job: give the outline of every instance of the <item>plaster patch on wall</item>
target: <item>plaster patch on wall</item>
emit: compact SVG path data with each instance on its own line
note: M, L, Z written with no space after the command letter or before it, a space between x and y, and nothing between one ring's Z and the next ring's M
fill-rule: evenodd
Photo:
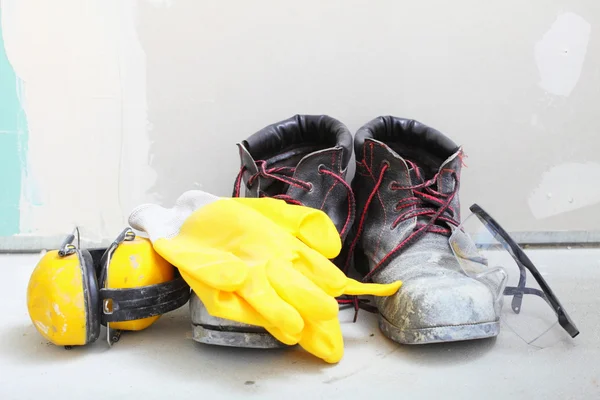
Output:
M0 172L0 183L2 187L0 191L0 236L10 236L20 232L20 206L22 186L22 175L25 168L28 140L28 128L24 110L21 102L22 90L22 81L17 77L13 68L9 61L5 47L4 33L7 22L4 12L0 10Z
M148 161L149 140L147 132L145 81L145 56L135 36L135 2L66 0L59 9L54 3L29 0L3 0L4 19L11 21L7 29L7 55L16 73L23 81L23 94L29 126L29 159L23 170L23 184L20 208L20 233L47 236L61 235L72 231L74 224L80 227L85 238L92 241L114 237L126 223L128 208L147 200L146 191L154 183Z
M559 96L569 96L579 80L582 68L585 60L591 30L591 26L584 18L574 13L570 12L559 15L550 28L535 46L535 58L540 75L539 86L547 92Z
M528 200L529 208L536 219L546 218L564 213L588 206L600 203L600 163L587 162L589 163L566 163L555 166L542 175L540 183L531 193Z
M22 113L23 125L26 127L23 132L24 139L23 142L24 145L20 148L21 170L21 180L20 207L25 203L35 207L39 207L43 205L39 190L39 185L34 177L30 172L31 170L29 153L25 144L28 144L28 130L26 130L27 120L25 116L27 112L26 96L24 90L24 83L21 79L17 79L17 92L22 108ZM21 219L20 229L20 233L26 233L31 231L31 227L25 226L23 219Z
M126 2L119 5L121 9L118 13L121 30L115 32L114 42L119 44L119 69L121 88L122 113L121 120L121 149L119 175L119 200L124 220L126 221L131 210L142 203L154 203L158 201L158 196L148 191L156 183L156 174L150 165L151 161L149 132L151 128L148 119L148 113L146 80L146 55L139 40L135 24L136 18L136 9L135 4Z

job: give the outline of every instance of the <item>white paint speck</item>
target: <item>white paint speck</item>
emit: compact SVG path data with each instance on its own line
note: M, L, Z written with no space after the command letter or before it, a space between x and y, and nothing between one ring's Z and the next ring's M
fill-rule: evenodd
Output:
M430 257L427 261L428 263L437 264L441 261L441 253L432 253Z
M55 281L60 274L64 269L64 267L62 267L58 269L54 274L52 278L52 281Z
M35 321L35 325L42 331L46 334L48 333L49 329L46 325L39 321Z
M135 255L130 255L129 258L131 266L135 269L137 269L139 267L139 263Z

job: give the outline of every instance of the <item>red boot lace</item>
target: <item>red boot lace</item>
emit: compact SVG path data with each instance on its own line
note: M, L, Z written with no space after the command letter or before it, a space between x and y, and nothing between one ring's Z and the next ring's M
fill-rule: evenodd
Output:
M460 225L459 221L448 215L447 210L451 216L457 215L455 211L450 205L459 188L459 180L455 171L450 172L456 184L452 192L447 194L442 193L433 189L441 173L436 173L434 177L424 182L419 169L412 161L407 161L415 172L418 181L422 181L422 183L410 186L403 186L395 182L390 185L390 190L413 190L413 196L400 200L396 205L396 211L404 211L393 222L391 226L392 229L405 220L417 217L430 217L427 223L417 222L413 232L391 251L363 278L363 282L367 281L379 270L389 264L391 260L406 247L415 242L425 234L429 232L450 236L451 232L448 228L438 225L439 220L456 226ZM350 246L344 269L347 274L351 258L362 233L367 212L372 201L381 186L385 173L390 165L386 163L382 168L374 187L367 200L362 212L356 234ZM346 304L352 302L355 310L355 322L359 308L368 309L355 297L351 299L346 299Z
M293 177L296 168L292 167L280 167L266 168L266 161L260 160L255 162L258 168L258 172L250 176L246 185L252 185L256 179L260 177L272 179L309 191L313 186L313 184ZM347 190L348 196L348 201L353 205L355 201L353 192L350 186L343 177L323 165L319 165L319 172L331 176L344 186ZM244 172L247 170L244 165L240 170L236 179L234 191L234 197L239 197L241 192L241 186ZM292 204L304 206L303 203L286 194L280 194L269 197L280 199ZM352 216L349 213L343 228L339 235L344 236L347 230L350 228L349 224ZM267 197L264 193L260 193L259 197Z

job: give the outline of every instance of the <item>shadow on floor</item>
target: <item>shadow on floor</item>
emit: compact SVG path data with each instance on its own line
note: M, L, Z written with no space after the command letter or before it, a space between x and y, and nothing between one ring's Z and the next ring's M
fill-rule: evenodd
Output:
M206 345L193 341L187 306L179 310L162 316L154 325L144 331L124 333L119 342L111 347L106 344L104 327L99 338L95 343L69 350L50 344L42 338L31 324L17 325L5 330L3 354L11 358L15 364L76 364L85 367L91 365L106 368L139 366L156 371L167 380L175 382L201 379L240 393L260 392L272 381L291 385L301 376L310 376L326 384L333 384L371 368L376 369L391 362L402 369L411 365L418 365L422 367L449 368L472 362L482 357L494 348L496 340L490 339L462 342L416 346L400 345L388 339L378 330L375 317L367 316L361 324L351 326L345 338L345 357L338 365L330 365L308 353L299 346L277 349L247 349Z

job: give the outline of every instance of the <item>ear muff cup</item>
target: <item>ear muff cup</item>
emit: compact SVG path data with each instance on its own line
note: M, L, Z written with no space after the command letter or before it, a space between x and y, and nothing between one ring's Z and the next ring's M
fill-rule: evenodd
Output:
M158 254L154 249L150 240L142 237L135 237L123 242L112 252L107 252L103 257L105 268L100 272L98 282L100 286L100 300L102 304L101 324L116 330L127 331L139 331L147 328L156 322L162 314L177 309L188 302L191 292L190 287L180 275L179 270Z
M80 261L83 282L84 294L84 299L86 307L86 344L95 342L99 338L101 327L101 307L98 282L94 260L90 252L86 249L82 249L77 251Z
M96 340L100 332L100 304L97 280L91 254L86 250L75 250L68 254L62 256L58 250L53 250L48 252L41 258L31 275L27 290L27 306L30 317L38 332L49 341L57 345L72 346L86 345Z

